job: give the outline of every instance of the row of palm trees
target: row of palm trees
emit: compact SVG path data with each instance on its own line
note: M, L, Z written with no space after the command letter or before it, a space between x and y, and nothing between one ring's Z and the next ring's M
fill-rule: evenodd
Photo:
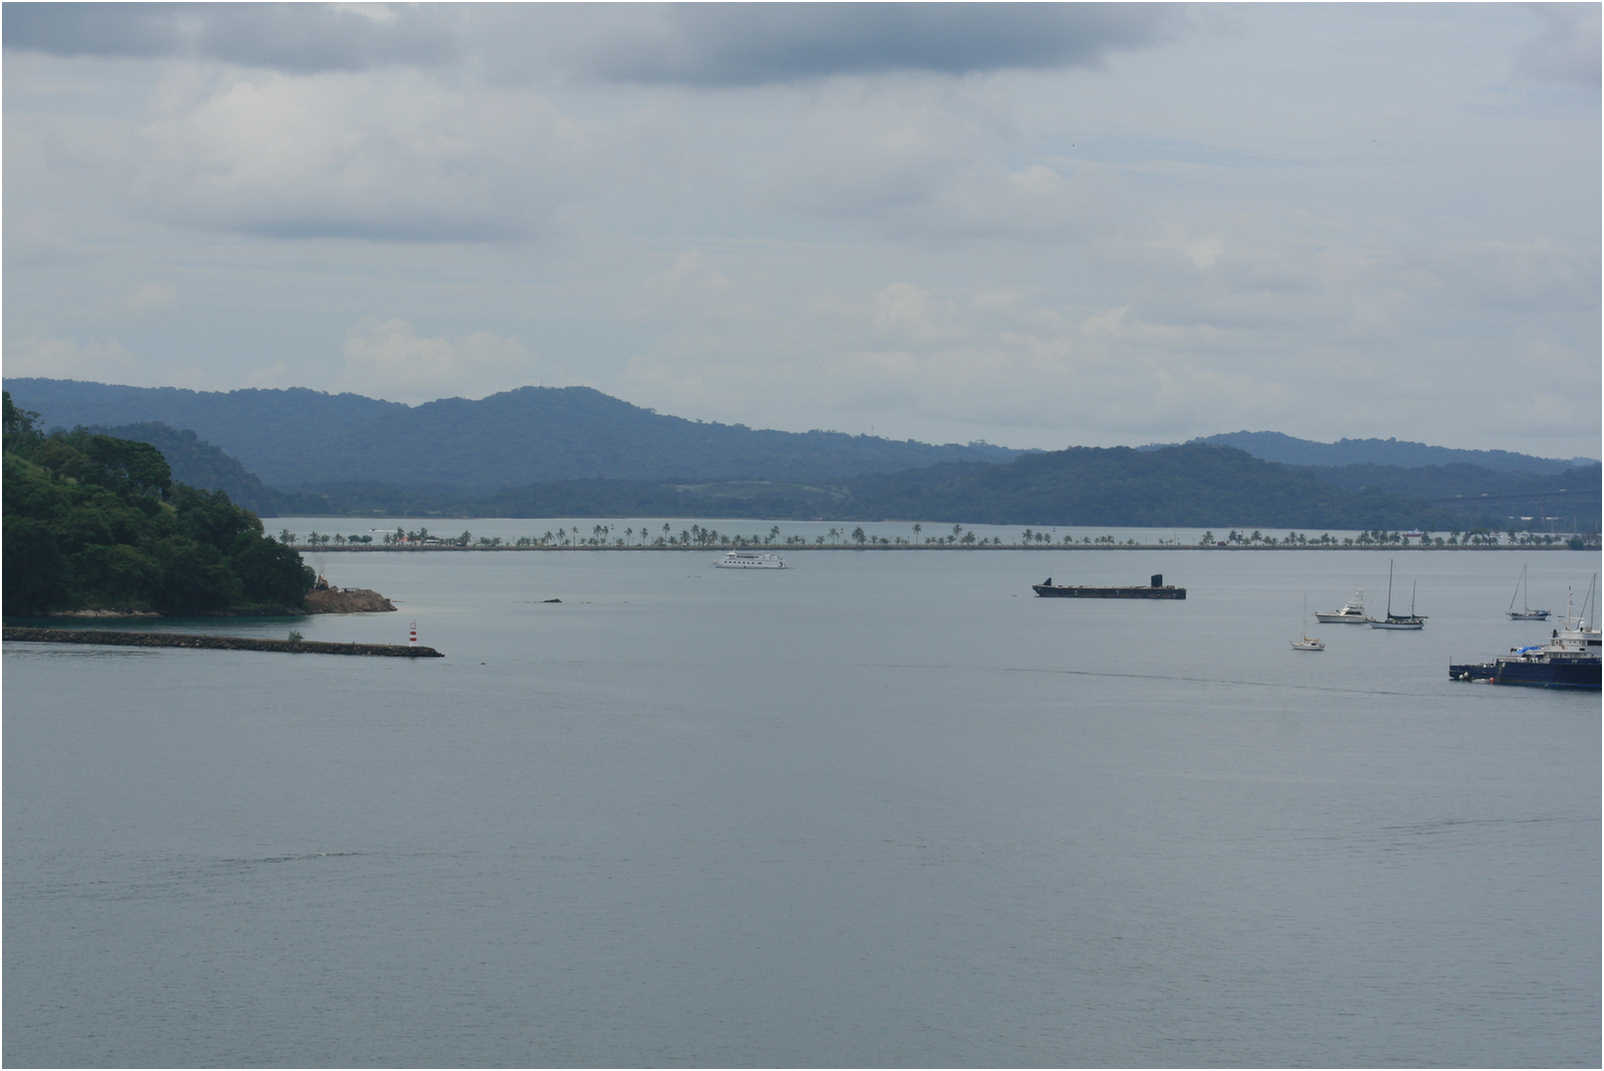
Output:
M1510 531L1502 533L1481 529L1435 536L1428 532L1412 532L1369 530L1339 539L1327 533L1314 537L1293 531L1279 539L1256 530L1249 534L1232 529L1223 539L1217 539L1212 531L1205 532L1199 540L1199 546L1273 546L1440 547L1513 545L1539 547L1571 542L1567 537L1552 534Z
M836 525L811 540L799 533L784 537L777 523L763 536L730 534L696 523L675 531L672 522L664 522L659 529L630 525L619 531L607 523L593 524L587 533L577 525L546 530L542 535L509 539L499 536L481 536L477 540L466 530L455 536L440 536L423 527L409 531L400 526L381 535L382 545L540 549L561 547L626 548L688 548L726 549L765 546L806 547L927 546L990 547L1143 545L1132 537L1120 542L1112 535L1091 536L1066 534L1056 540L1052 531L1024 528L1019 541L1005 544L1000 536L983 536L958 524L938 535L925 535L922 523L912 524L913 537L870 535L860 525L849 531ZM1576 543L1576 539L1550 534L1475 530L1434 536L1430 533L1373 530L1339 538L1328 533L1312 536L1291 530L1281 538L1255 529L1251 533L1232 529L1220 538L1210 529L1197 542L1198 547L1365 547L1420 546L1443 547L1515 545L1537 547ZM286 528L277 535L282 544L315 546L372 545L373 535L329 535L312 531L303 542ZM1178 541L1159 539L1159 545L1176 545Z

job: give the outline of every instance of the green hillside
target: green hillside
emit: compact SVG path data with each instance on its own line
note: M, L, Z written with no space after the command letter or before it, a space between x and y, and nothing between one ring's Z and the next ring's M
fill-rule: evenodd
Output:
M83 430L44 435L36 428L33 414L14 406L8 392L4 397L3 569L5 614L9 616L87 609L156 611L167 614L234 612L284 612L300 607L315 578L293 550L265 537L258 517L233 505L226 495L173 482L167 461L153 446Z
M262 516L321 511L328 503L313 496L293 494L271 489L235 458L188 430L179 430L157 421L112 427L89 427L90 432L148 444L159 450L170 466L174 480L200 489L222 491L236 505Z

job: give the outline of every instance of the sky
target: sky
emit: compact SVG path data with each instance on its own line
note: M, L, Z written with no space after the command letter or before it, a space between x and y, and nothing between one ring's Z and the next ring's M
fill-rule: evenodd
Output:
M3 373L206 390L302 387L414 403L536 386L587 386L664 414L759 427L1048 449L1172 442L1222 432L1263 429L1321 441L1374 436L1553 457L1601 456L1600 4L919 5L6 5L3 24Z

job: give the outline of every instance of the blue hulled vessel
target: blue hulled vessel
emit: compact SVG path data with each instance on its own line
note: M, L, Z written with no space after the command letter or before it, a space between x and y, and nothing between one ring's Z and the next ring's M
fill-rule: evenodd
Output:
M1597 627L1588 627L1585 618L1585 607L1591 603L1593 591L1590 585L1588 601L1584 605L1584 615L1574 616L1568 611L1563 625L1552 630L1550 639L1545 643L1510 649L1510 653L1487 663L1450 665L1450 679L1464 681L1485 680L1495 684L1564 689L1601 690L1601 630Z

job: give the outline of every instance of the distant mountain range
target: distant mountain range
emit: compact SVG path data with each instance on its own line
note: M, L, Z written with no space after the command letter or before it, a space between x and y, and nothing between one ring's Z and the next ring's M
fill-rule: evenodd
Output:
M493 496L461 500L461 513L485 516L686 516L837 520L891 519L1003 524L1181 527L1236 526L1324 530L1598 530L1600 465L1567 469L1554 476L1519 476L1466 466L1412 469L1366 466L1323 468L1262 461L1234 448L1190 443L1157 449L1081 448L1025 455L1005 464L953 463L813 485L758 481L665 484L622 481L572 481L507 489Z
M17 406L39 413L43 427L88 426L159 447L181 483L218 490L263 515L699 516L855 520L890 518L1001 524L1200 526L1247 525L1312 529L1396 529L1551 528L1599 530L1599 462L1545 459L1499 451L1467 451L1379 439L1318 443L1270 432L1240 432L1164 446L1026 452L979 443L941 446L827 432L789 433L665 417L585 388L524 388L477 401L450 399L413 407L356 396L301 390L205 392L18 378L5 383Z
M1239 431L1198 438L1190 442L1233 447L1260 459L1294 465L1327 467L1361 465L1419 468L1431 466L1468 465L1499 472L1526 473L1556 473L1568 468L1595 463L1595 458L1547 459L1499 450L1469 450L1448 448L1394 439L1341 439L1334 443L1323 443L1296 438L1277 432Z
M201 392L172 388L139 388L64 380L22 378L5 381L16 405L38 413L43 427L112 426L156 422L192 432L237 459L267 485L284 490L318 490L353 481L411 487L431 485L481 491L545 481L600 478L642 480L758 478L809 481L912 468L948 461L1007 461L1021 452L980 443L936 445L822 431L791 433L667 417L586 388L523 388L472 401L453 397L413 407L349 394L332 395L304 389Z

